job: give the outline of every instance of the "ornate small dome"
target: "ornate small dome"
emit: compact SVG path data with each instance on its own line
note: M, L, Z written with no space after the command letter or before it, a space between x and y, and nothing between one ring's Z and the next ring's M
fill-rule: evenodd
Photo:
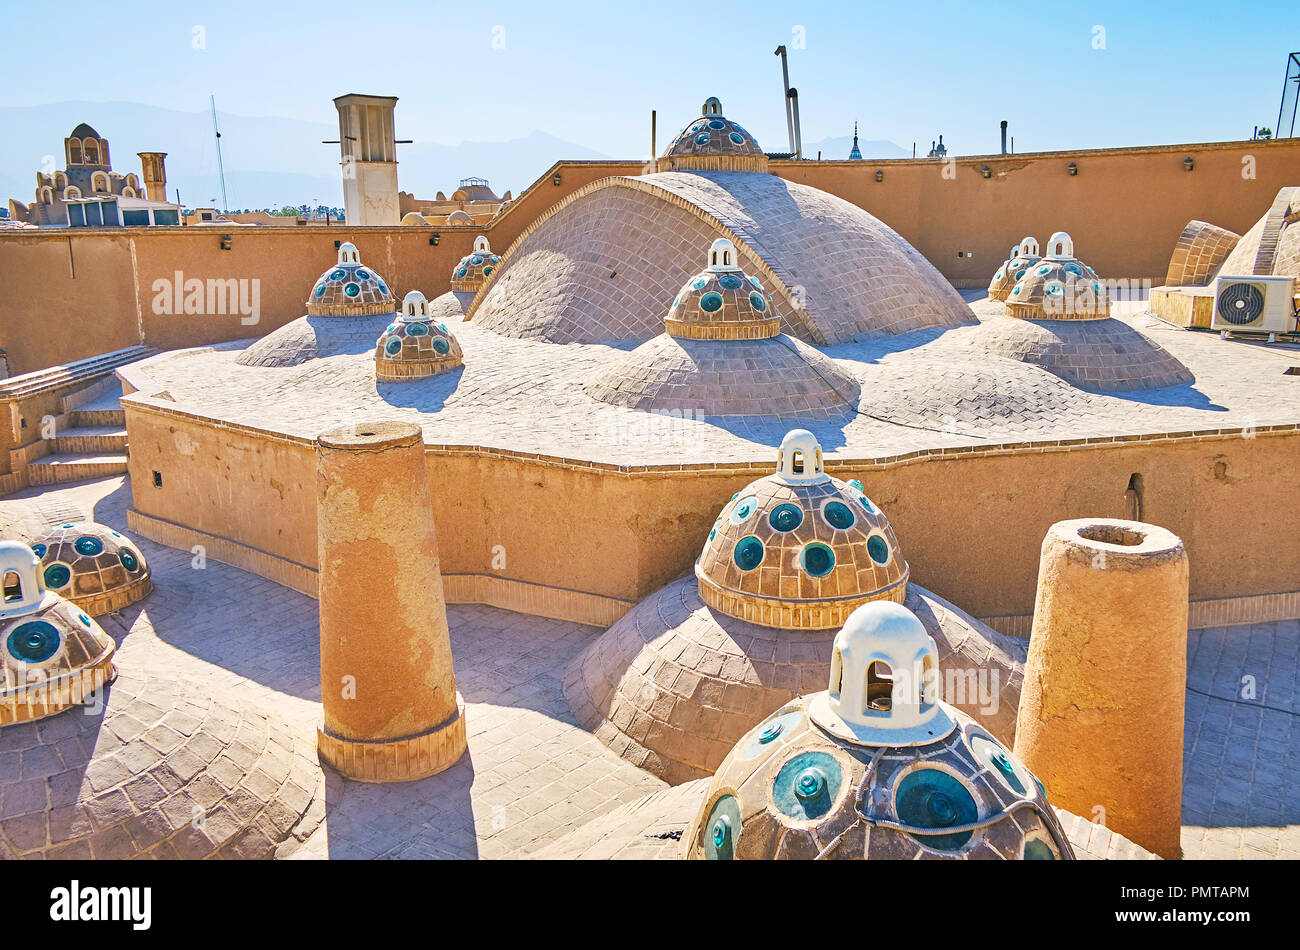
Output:
M45 587L68 599L74 604L95 616L119 610L146 597L152 590L150 571L144 556L130 540L111 528L92 522L69 522L58 526L38 539L31 547L41 560Z
M1068 234L1059 231L1048 240L1048 256L1035 264L1015 271L1016 280L1006 300L1006 311L1008 316L1026 319L1060 320L1101 320L1109 317L1110 305L1108 290L1090 267L1073 257L1073 243Z
M453 291L477 292L487 278L500 263L500 257L492 253L487 236L480 235L475 239L473 251L458 262L452 274L451 287Z
M357 249L353 244L345 242L339 248L337 265L324 272L318 279L307 301L307 314L315 316L358 316L393 312L396 308L394 299L387 285L377 273L361 264Z
M998 300L1006 300L1015 284L1027 273L1030 266L1038 263L1041 259L1037 240L1031 236L1027 236L1013 248L1009 259L1001 265L991 281L988 293L990 298Z
M693 277L682 287L665 319L666 330L669 335L680 338L722 340L774 338L780 331L780 319L775 310L772 296L757 278L745 275L739 268L736 248L730 240L720 237L709 247L707 268Z
M656 164L656 171L690 168L697 169L759 171L767 171L767 158L751 134L738 124L725 118L721 113L721 104L717 98L711 97L704 104L701 117L686 126L670 144Z
M799 429L787 433L780 446L777 473L760 479L738 492L721 512L694 567L702 600L724 613L762 625L791 629L824 629L842 625L853 610L867 601L886 599L901 603L905 596L909 569L887 518L863 493L860 482L841 482L824 473L821 446L811 432Z
M113 660L115 643L85 611L47 589L42 582L39 559L32 549L17 541L4 541L0 543L0 576L3 580L3 598L0 609L0 726L49 717L77 704L116 676Z
M1040 782L1004 745L971 718L938 698L940 680L935 643L916 616L899 604L877 602L858 607L835 639L828 690L786 704L740 739L711 779L705 801L686 841L686 856L699 859L803 859L823 857L857 859L970 858L1073 860L1075 855Z
M411 291L404 297L400 317L379 336L375 350L376 377L381 380L401 381L431 376L452 370L462 365L463 357L461 347L445 324L430 318L427 299L419 291Z
M678 412L707 417L763 414L789 420L826 419L853 410L862 392L857 381L817 349L781 333L776 302L759 281L740 271L736 248L729 239L715 239L707 252L708 267L685 284L665 318L665 331L604 368L583 387L590 397L606 403L639 410Z

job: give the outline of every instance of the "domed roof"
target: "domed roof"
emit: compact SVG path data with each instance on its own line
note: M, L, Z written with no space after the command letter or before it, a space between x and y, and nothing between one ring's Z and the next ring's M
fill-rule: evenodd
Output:
M446 224L473 224L473 217L463 210L458 209L452 212L447 217Z
M686 126L670 144L656 164L658 171L687 168L730 170L767 171L767 158L751 134L736 122L726 119L722 114L720 100L711 96L704 104L701 116Z
M998 300L1005 300L1016 283L1027 273L1030 266L1039 262L1041 257L1037 240L1031 236L1026 236L1019 244L1014 247L1008 260L1003 262L991 280L989 287L989 297Z
M410 291L403 300L401 315L379 336L374 353L377 378L381 380L400 381L430 376L449 371L463 365L462 349L445 324L431 319L426 298L419 291Z
M152 589L149 567L144 556L135 545L117 531L100 524L85 521L63 523L39 538L31 547L41 561L45 586L95 616L118 610L147 596Z
M919 620L900 604L870 603L858 608L835 639L828 690L785 704L738 741L710 781L704 803L684 843L687 857L699 859L791 859L825 857L857 859L973 858L1072 860L1075 855L1040 782L1002 743L970 717L939 699L940 678L935 644Z
M92 138L97 139L101 138L95 129L85 123L81 123L72 130L69 136L71 138Z
M675 291L700 270L682 248L705 247L721 236L733 241L745 271L758 277L771 295L784 332L815 345L834 345L872 334L898 334L931 327L956 327L974 321L969 305L916 249L864 210L828 193L768 174L680 169L637 177L606 177L577 190L532 222L503 255L501 265L475 298L468 317L483 328L508 336L557 343L631 341L643 342L664 332L665 287Z
M307 302L307 313L314 316L357 316L393 312L396 308L394 299L384 280L373 270L362 265L355 245L346 242L339 246L337 265L324 272L315 284Z
M116 644L86 612L45 587L41 580L40 561L32 549L17 541L4 541L0 543L0 576L3 580L3 600L0 613L0 726L49 717L78 704L117 675L112 662Z
M487 237L480 234L475 240L473 250L459 261L453 270L451 284L453 291L476 292L500 263L500 257L492 253Z
M707 268L693 277L683 286L665 319L667 333L674 337L697 339L749 339L774 337L780 333L780 319L774 308L772 295L765 290L758 278L744 274L739 267L736 249L730 239L718 238L710 245Z
M785 419L824 419L853 409L860 395L859 383L822 353L800 341L780 334L780 321L773 298L758 279L748 276L737 265L736 249L730 239L718 238L709 246L707 269L689 280L675 299L665 319L666 332L647 341L617 361L604 367L584 388L591 397L605 403L646 411L681 411L704 417L770 415Z
M1158 389L1191 383L1195 377L1175 356L1128 324L1117 319L1016 319L1006 315L985 319L964 338L963 343L983 355L1002 357L1038 366L1074 387L1091 392L1119 392ZM1035 383L1034 408L1025 403L1025 412L1055 414L1066 410L1069 402L1064 392L1053 395L1049 389ZM956 397L966 404L966 396Z
M0 768L0 791L6 820L0 823L0 858L126 859L141 856L171 859L217 857L264 859L291 854L323 821L327 786L334 801L341 781L333 771L319 768L314 738L285 723L282 709L264 709L244 690L214 689L210 680L192 679L180 669L134 671L125 663L119 677L95 702L50 724L28 723L0 728L0 762L22 760L25 769ZM30 814L22 814L34 799L40 803ZM27 773L27 762L42 764Z
M836 480L824 472L821 447L813 433L800 429L789 432L781 443L776 473L753 482L735 495L722 511L694 567L703 601L722 612L763 625L794 629L823 629L841 625L855 608L868 601L883 599L901 602L905 596L909 570L887 517L863 493L861 483Z
M1008 316L1026 319L1069 320L1101 320L1109 317L1110 305L1108 290L1090 267L1075 258L1072 239L1065 232L1057 232L1048 240L1046 257L1027 268L1019 268L1014 271L1015 282L1006 298L1006 312Z

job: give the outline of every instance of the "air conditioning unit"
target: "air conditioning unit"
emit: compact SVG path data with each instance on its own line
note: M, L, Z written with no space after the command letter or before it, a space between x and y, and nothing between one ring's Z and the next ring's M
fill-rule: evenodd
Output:
M1290 277L1264 276L1219 276L1215 284L1215 300L1211 328L1226 333L1240 332L1251 333L1294 333L1298 329L1294 298L1294 279Z

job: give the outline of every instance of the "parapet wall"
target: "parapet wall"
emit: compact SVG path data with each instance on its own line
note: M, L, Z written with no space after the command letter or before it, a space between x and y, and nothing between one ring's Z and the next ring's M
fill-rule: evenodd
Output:
M1140 516L1181 536L1190 555L1193 624L1234 623L1299 616L1300 510L1292 503L1300 430L1293 426L1125 439L1080 440L917 452L898 458L827 463L837 478L857 478L888 514L916 581L1003 631L1027 636L1042 538L1051 523L1081 516L1125 517L1132 513L1129 484L1141 483ZM624 468L475 447L429 445L426 450L448 597L607 625L641 598L689 570L718 511L734 492L771 469L771 462ZM163 405L126 400L135 530L173 546L210 545L209 553L310 593L316 558L315 474L311 443L205 419Z
M399 295L416 288L432 299L448 289L452 265L469 250L476 235L485 232L496 250L504 250L548 207L594 180L613 175L641 175L649 170L640 162L559 162L522 193L489 226L351 227L342 225L289 227L14 230L0 235L0 271L8 283L0 346L8 355L13 375L139 343L167 349L261 336L301 315L312 281L335 259L334 242L352 240ZM819 188L858 205L897 231L957 286L984 286L1010 246L1028 233L1042 238L1060 229L1071 233L1081 254L1105 278L1162 280L1182 229L1194 218L1244 235L1270 206L1280 188L1300 181L1300 139L971 157L945 162L926 160L770 162L771 173ZM239 313L156 314L154 281L175 281L178 270L186 280L259 281L258 321L247 325ZM226 234L232 237L230 250L220 248Z

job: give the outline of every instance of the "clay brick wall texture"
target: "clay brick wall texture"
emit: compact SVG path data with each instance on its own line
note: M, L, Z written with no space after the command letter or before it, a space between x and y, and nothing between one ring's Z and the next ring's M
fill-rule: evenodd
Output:
M1206 222L1194 220L1189 223L1180 236L1171 258L1165 284L1171 286L1204 286L1210 282L1220 266L1240 240L1240 235Z

